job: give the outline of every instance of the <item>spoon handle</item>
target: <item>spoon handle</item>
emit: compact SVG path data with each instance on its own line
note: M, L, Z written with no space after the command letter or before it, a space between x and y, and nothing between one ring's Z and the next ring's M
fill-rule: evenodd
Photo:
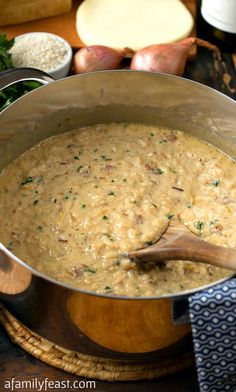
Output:
M129 257L138 259L143 262L152 261L160 262L167 260L187 260L206 263L236 271L236 249L230 248L226 248L209 243L201 239L190 231L184 226L171 224L158 242L146 248L140 250L134 251L129 254Z

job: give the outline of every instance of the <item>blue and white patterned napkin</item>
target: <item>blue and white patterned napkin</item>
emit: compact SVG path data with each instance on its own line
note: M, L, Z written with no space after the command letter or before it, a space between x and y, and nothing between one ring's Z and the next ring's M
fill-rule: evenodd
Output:
M236 277L223 283L217 285L193 295L189 299L189 313L192 326L192 330L193 340L200 392L236 392Z

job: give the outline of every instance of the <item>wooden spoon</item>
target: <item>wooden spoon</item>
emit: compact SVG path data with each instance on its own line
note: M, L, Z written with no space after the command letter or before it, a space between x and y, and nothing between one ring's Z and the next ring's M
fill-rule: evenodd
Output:
M127 255L130 259L145 262L155 261L156 262L162 262L168 260L186 260L202 262L236 271L236 249L232 248L226 248L209 243L201 239L190 231L183 225L179 223L170 223L167 229L156 243L146 248L131 252Z

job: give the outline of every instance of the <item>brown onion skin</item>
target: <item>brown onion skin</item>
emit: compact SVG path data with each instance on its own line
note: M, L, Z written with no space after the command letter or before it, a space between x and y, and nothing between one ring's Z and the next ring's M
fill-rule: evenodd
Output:
M197 42L194 37L189 37L181 41L174 43L163 44L151 45L140 50L136 52L132 59L130 66L130 69L135 70L141 70L171 74L179 76L183 75L190 47Z
M76 74L90 72L94 71L109 70L117 69L119 66L126 53L130 51L130 48L125 48L119 51L106 46L100 45L91 45L93 46L88 46L81 49L75 53L74 58L74 70Z

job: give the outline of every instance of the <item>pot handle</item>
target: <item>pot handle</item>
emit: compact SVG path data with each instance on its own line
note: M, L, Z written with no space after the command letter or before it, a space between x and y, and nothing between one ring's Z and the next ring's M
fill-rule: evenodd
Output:
M12 85L19 82L30 81L30 80L39 82L43 85L47 84L55 80L52 76L46 73L45 72L35 68L13 68L8 70L0 72L0 91L3 89Z
M5 297L9 295L16 295L25 292L31 284L32 276L31 272L25 267L21 264L15 260L15 256L6 248L0 243L0 298Z

